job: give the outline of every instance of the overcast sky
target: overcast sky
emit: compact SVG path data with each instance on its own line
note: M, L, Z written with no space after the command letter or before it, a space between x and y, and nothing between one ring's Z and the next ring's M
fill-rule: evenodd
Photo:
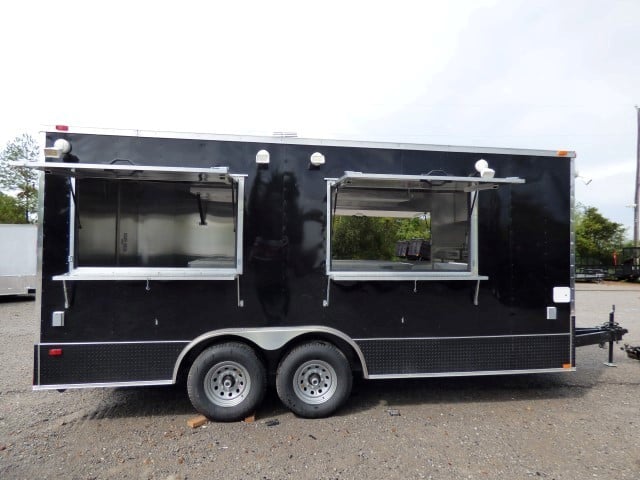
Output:
M593 180L588 186L577 180L577 201L598 207L608 218L632 226L634 186L637 128L635 105L640 103L640 1L503 1L499 0L392 2L312 2L295 1L229 2L40 1L19 0L0 3L0 43L2 67L0 94L0 140L3 144L18 133L35 133L46 124L222 133L267 134L288 129L306 137L576 150L580 174Z

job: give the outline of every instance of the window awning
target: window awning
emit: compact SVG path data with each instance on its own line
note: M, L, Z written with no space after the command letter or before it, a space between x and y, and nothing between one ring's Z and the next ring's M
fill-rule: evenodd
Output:
M199 183L231 183L236 175L229 174L228 167L195 168L183 167L147 166L124 164L98 164L51 162L12 162L13 166L33 168L47 173L78 178L97 178L117 180L150 181L165 181Z
M379 174L346 171L343 176L335 180L334 185L338 187L380 189L441 191L453 192L457 191L470 192L491 189L495 189L504 184L523 184L526 180L516 177L498 178L464 177L425 174L419 175Z

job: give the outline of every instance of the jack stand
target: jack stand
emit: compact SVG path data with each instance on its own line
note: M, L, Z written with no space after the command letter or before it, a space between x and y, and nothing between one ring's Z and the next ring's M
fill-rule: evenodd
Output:
M613 361L613 340L609 340L609 344L608 361L603 363L606 367L618 367ZM609 317L609 327L613 329L615 322L615 305L613 305Z

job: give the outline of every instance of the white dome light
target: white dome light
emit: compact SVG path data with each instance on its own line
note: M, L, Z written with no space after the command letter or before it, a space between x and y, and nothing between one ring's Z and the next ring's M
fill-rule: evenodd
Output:
M54 143L54 148L59 151L63 154L68 154L71 150L71 146L70 142L65 139L57 139Z
M270 155L268 151L266 150L261 150L257 152L256 157L256 163L260 165L268 165L270 160Z
M317 167L325 164L325 159L324 155L318 152L316 152L311 155L310 160L311 165Z
M482 178L493 178L495 174L495 170L489 168L488 162L484 159L479 159L475 164L475 168L478 172Z

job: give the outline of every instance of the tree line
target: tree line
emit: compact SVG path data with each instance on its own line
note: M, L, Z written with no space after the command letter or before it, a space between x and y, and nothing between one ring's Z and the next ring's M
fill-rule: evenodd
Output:
M623 224L613 222L602 215L596 207L579 204L577 205L575 218L576 256L579 264L596 266L600 265L607 266L623 262L621 251L623 247L632 246L632 242L626 241L626 229Z
M0 153L0 223L35 223L37 219L38 185L38 172L32 169L11 167L10 162L26 160L35 162L39 155L39 144L31 135L23 134L8 142Z

